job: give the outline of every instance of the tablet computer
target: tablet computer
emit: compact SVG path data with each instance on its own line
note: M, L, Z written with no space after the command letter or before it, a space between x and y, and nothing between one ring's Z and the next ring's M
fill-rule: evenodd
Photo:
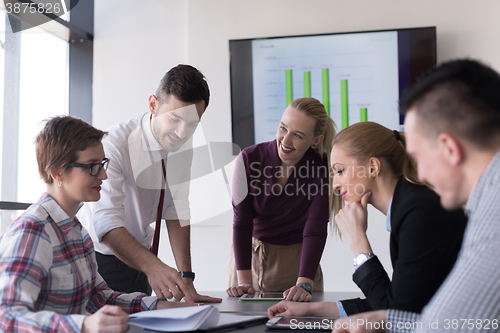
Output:
M271 329L304 330L314 330L331 331L335 328L334 325L334 321L339 318L329 317L275 317L266 322L266 327Z
M239 301L279 301L284 300L283 293L281 292L261 292L257 291L257 292L250 294L247 293L240 297Z

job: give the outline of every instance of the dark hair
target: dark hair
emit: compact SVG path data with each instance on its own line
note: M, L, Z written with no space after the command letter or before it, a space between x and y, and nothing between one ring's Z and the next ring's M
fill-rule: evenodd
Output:
M414 109L420 119L425 122L424 130L434 135L444 132L463 138L480 147L489 149L498 147L500 132L500 75L492 69L477 61L467 59L447 62L430 71L416 83L404 93L400 106L400 110L403 115L410 109Z
M81 119L70 116L58 116L47 119L44 127L35 139L35 147L39 173L45 183L50 184L54 181L50 174L49 169L58 168L66 169L68 164L75 162L78 158L78 152L86 149L91 146L100 142L106 133L95 128Z
M189 103L195 103L201 101L205 101L205 109L208 107L210 96L209 88L206 80L203 74L195 68L189 65L180 64L167 72L161 80L160 84L155 93L160 105L166 102L168 98L168 94L174 96L181 101Z

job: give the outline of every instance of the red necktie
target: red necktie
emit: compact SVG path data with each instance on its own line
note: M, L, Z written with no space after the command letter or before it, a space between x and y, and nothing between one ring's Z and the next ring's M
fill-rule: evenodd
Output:
M156 223L155 230L151 252L157 256L158 254L159 242L161 225L161 221L163 208L163 204L165 192L166 176L166 171L165 167L164 160L162 160L162 167L163 173L161 193L156 216Z

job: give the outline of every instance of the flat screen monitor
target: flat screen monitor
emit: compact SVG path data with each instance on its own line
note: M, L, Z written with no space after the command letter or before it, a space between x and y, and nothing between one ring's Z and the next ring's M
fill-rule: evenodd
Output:
M419 28L343 33L230 40L230 67L232 130L233 141L242 149L251 145L275 139L276 132L283 112L291 100L301 97L313 97L322 102L339 130L359 121L374 121L391 129L402 130L403 119L398 113L398 103L403 91L418 79L422 74L436 66L436 27L431 27Z

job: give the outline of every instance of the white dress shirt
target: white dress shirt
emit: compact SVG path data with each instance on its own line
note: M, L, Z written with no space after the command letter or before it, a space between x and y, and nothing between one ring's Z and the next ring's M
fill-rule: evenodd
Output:
M162 184L162 171L161 160L166 158L167 179L162 216L166 220L179 220L186 221L190 219L189 203L188 199L190 171L192 157L189 140L178 152L167 153L153 136L150 125L150 112L128 120L108 128L108 135L102 140L106 157L110 158L109 167L107 171L108 179L103 182L101 192L101 198L98 202L85 203L78 215L81 222L89 232L94 242L96 251L106 255L112 255L112 251L101 242L103 236L113 228L125 227L146 249L150 249L155 228L149 224L156 221L156 216Z

